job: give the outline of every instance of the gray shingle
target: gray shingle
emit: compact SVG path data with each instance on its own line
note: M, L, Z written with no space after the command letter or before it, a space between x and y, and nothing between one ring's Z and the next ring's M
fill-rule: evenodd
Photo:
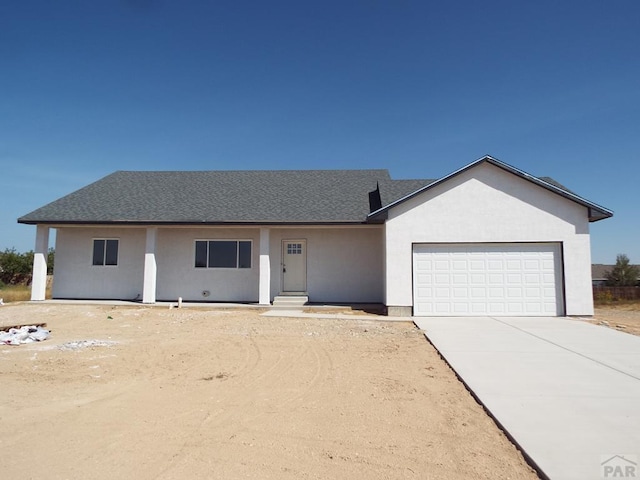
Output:
M575 193L559 182L552 178L550 177L545 176L541 177L537 177L541 180L565 191L570 193L575 194Z
M420 180L416 179L417 180L389 180L380 182L380 190L382 205L385 206L408 195L433 182L433 179L424 179Z
M374 190L378 182L387 182L390 178L387 170L303 170L299 171L119 171L30 213L18 219L22 223L107 223L111 222L154 223L340 223L364 222L369 211L368 192Z
M272 171L118 171L30 213L18 219L19 223L151 223L213 224L224 223L250 224L307 223L365 223L374 203L374 210L387 206L411 194L436 181L431 179L392 180L387 170L294 170ZM539 177L544 181L570 193L568 189L549 177ZM373 192L379 188L380 201L369 197L369 192Z

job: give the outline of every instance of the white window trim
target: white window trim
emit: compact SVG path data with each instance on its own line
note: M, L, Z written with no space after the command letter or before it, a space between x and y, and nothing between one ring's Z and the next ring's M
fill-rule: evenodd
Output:
M120 261L120 237L96 237L92 238L91 247L90 259L90 263L91 267L102 268L118 268ZM118 242L118 248L116 260L116 265L106 265L106 258L107 250L106 245L108 240L113 240ZM103 263L100 265L96 265L93 263L94 255L95 242L100 240L105 240L105 247L103 255Z
M223 238L201 238L199 239L195 239L193 243L192 268L195 270L215 270L238 271L248 271L254 269L254 261L253 257L254 253L253 240L251 239ZM209 249L208 242L238 242L236 262L236 267L212 267L208 265ZM207 242L207 266L203 267L198 267L195 265L196 253L196 242ZM239 267L239 254L240 256L239 242L250 242L250 267L244 268Z

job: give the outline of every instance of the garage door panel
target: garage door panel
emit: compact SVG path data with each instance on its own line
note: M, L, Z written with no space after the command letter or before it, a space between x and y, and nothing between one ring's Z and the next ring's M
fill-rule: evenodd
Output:
M469 275L465 274L455 273L457 274L453 274L451 279L453 284L456 285L467 285L469 282L468 276Z
M448 288L436 288L435 291L435 297L438 299L449 299L450 297L450 289Z
M469 269L471 271L485 271L485 260L471 259L468 263Z
M505 311L505 305L501 303L492 303L490 302L487 304L488 308L488 313L493 315L494 314L503 314Z
M502 287L496 288L497 287L492 287L487 290L487 298L490 299L503 299L504 297L504 290Z
M521 285L522 283L522 275L519 271L519 273L511 273L506 275L505 278L505 283L508 285Z
M484 300L486 297L486 293L484 289L485 288L479 288L475 287L477 288L470 288L469 293L471 301L474 302L478 300Z
M472 314L477 315L485 314L487 311L487 307L486 303L477 303L473 302L472 304L471 302L471 310L470 310Z
M524 289L524 296L529 299L533 299L540 298L543 294L543 290L540 288L536 288L528 287Z
M523 289L521 288L507 288L506 291L506 297L510 299L515 299L519 300L519 299L523 298Z
M414 315L561 315L563 306L560 245L556 243L535 244L460 244L414 245ZM435 286L426 290L424 286Z
M466 302L464 303L454 303L453 306L453 312L457 315L461 315L468 314L469 312L469 306Z
M469 293L467 288L454 288L453 291L453 298L458 299L462 299L466 301L469 297Z
M492 271L503 271L504 269L504 264L502 260L500 259L490 259L487 263L487 270Z
M540 262L536 260L525 260L523 263L523 269L526 271L539 271L540 269ZM550 269L548 268L553 269L553 262L550 262L551 266L550 268L549 266L549 262L543 262L543 268Z
M506 269L510 271L515 271L519 272L522 271L522 263L519 259L515 260L511 259L512 260L507 260L506 265Z

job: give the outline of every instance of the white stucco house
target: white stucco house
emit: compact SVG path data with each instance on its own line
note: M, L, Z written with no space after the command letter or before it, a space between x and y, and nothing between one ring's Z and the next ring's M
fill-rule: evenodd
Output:
M139 299L145 303L177 300L270 304L278 295L306 295L311 303L383 303L391 315L413 316L518 315L593 315L589 223L613 216L612 212L572 192L548 177L537 178L487 155L440 179L392 180L386 170L116 172L18 219L19 223L37 225L32 300L44 300L49 229L56 228L54 298L87 299Z

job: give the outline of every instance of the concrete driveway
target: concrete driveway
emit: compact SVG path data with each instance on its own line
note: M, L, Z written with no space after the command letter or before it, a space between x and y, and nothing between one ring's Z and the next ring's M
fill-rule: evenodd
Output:
M413 320L486 408L537 466L543 474L552 479L640 478L640 337L567 318L482 317L468 318L417 318Z

